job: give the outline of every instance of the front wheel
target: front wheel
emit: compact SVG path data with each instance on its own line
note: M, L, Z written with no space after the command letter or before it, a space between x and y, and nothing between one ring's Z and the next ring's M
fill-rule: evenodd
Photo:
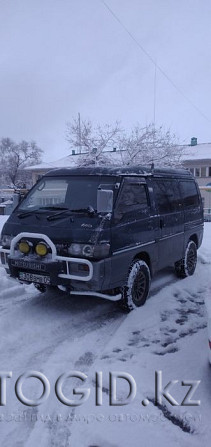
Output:
M47 285L41 284L36 284L34 283L35 288L40 292L42 293L49 292L50 294L54 294L54 293L63 295L66 291L65 287L64 289L63 289L58 286Z
M186 249L184 258L183 258L179 261L175 263L175 269L177 276L181 278L185 278L193 275L196 267L197 261L197 249L196 245L194 241L189 241L187 246Z
M148 266L143 260L137 260L132 263L130 267L126 284L122 289L122 298L120 302L121 305L125 310L130 311L138 307L142 306L145 302L148 296L150 286L151 278L150 271Z

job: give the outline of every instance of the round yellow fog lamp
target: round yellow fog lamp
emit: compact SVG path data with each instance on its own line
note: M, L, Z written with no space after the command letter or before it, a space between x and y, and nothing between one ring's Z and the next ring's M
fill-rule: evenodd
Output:
M21 241L18 246L19 249L21 253L26 254L28 254L30 251L30 246L28 242L26 241Z
M46 256L48 252L48 248L46 244L44 242L40 242L36 245L35 250L37 255L42 256Z

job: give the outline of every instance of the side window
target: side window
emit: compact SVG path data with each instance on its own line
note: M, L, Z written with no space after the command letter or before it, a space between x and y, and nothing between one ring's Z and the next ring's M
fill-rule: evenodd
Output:
M148 215L149 210L149 206L147 193L145 185L140 184L124 183L119 199L117 203L116 212L116 217L119 218L126 214L131 216L132 219L135 215L140 214Z
M164 214L178 211L180 210L181 200L179 188L178 184L176 180L175 180L158 179L153 181L153 186L157 207L160 214Z
M206 167L201 167L201 177L206 177L206 173L207 171Z
M197 189L194 181L181 181L180 184L181 189L182 193L182 199L184 206L190 208L195 207L199 205L199 198Z

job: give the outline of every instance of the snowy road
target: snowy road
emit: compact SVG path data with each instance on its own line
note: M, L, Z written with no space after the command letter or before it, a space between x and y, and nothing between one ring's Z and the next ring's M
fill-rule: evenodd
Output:
M94 298L70 297L66 295L46 293L41 294L32 286L22 286L5 274L4 269L0 266L0 334L1 344L0 349L1 371L12 371L13 377L7 380L7 405L0 408L0 442L3 447L52 446L56 447L79 446L117 447L155 445L182 445L186 446L209 445L211 430L209 426L211 410L210 368L207 359L207 347L206 316L204 306L204 298L209 289L211 270L211 224L207 223L204 241L199 254L199 261L194 277L183 280L177 280L171 270L157 276L153 282L151 295L143 308L128 314L123 313L116 304ZM201 380L194 399L201 399L201 405L193 407L173 407L164 400L163 406L158 407L153 404L154 396L154 378L156 370L162 370L165 384L170 380ZM20 375L29 370L42 371L51 383L51 394L46 402L37 407L27 407L20 403L16 397L14 388L16 380ZM61 374L72 370L82 371L88 376L87 383L82 386L91 388L91 395L87 402L81 406L74 408L66 406L57 399L54 390L55 381ZM109 371L125 371L133 376L137 384L137 396L129 406L109 407L108 403ZM100 408L95 406L94 381L96 371L103 371L103 404ZM24 385L24 394L31 397L39 397L42 392L41 384L35 379L29 379ZM171 392L180 403L186 390L178 384ZM70 397L74 381L69 380L64 389L66 395ZM121 382L118 389L120 397L127 395L127 386ZM150 403L146 408L141 404L142 400L147 397Z

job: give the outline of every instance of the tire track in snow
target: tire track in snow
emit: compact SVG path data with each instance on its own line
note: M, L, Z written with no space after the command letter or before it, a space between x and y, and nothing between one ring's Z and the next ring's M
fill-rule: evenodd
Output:
M10 308L12 315L10 320L15 321L12 328L13 333L7 335L7 347L1 356L2 364L6 364L6 360L11 360L14 366L15 374L31 369L42 371L48 376L48 372L55 363L61 373L67 370L75 368L81 370L89 368L106 343L112 336L126 316L117 306L110 303L97 300L72 298L57 296L46 293L42 295L38 294L23 303L19 301L19 307L15 309ZM19 439L21 446L30 445L27 439L32 439L35 435L39 437L40 425L36 422L32 424L22 424L21 434L19 428L6 426L6 433L2 433L3 439L3 445L7 445L7 439ZM45 425L51 439L47 445L63 445L60 438L59 444L55 444L55 438L58 427L50 423ZM75 353L77 359L74 363L70 361L72 352L78 344L84 346L79 355ZM90 347L90 340L94 352L89 352L86 346ZM7 316L4 317L4 326L8 325ZM57 364L57 358L62 358L61 365ZM22 408L20 404L16 405L16 410ZM14 333L17 338L14 345ZM38 338L34 337L34 330ZM41 326L43 331L38 332ZM68 426L64 429L68 432Z

